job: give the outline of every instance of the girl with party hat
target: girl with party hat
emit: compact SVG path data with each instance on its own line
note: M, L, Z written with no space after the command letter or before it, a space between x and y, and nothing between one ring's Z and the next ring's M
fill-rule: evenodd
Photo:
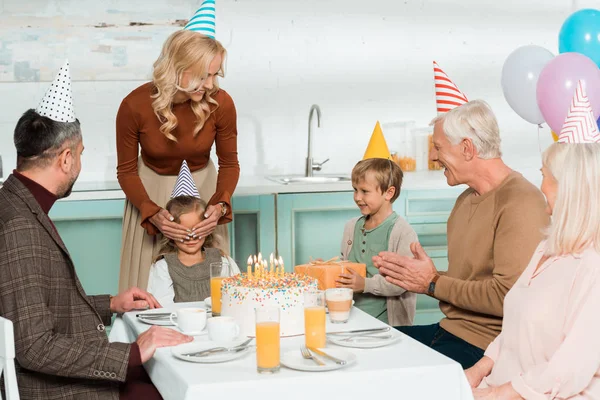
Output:
M475 399L506 398L547 399L570 398L585 399L600 398L600 343L596 337L600 324L597 311L600 307L600 182L600 133L583 85L580 81L558 140L544 152L541 169L543 178L541 188L547 200L547 211L552 217L551 223L527 267L506 296L504 302L502 331L488 347L483 358L465 373L472 387Z
M206 236L185 241L163 238L159 249L150 270L148 289L163 306L179 302L186 302L201 301L210 296L210 264L220 262L228 265L227 271L229 275L234 275L240 272L238 267L234 260L227 256L216 246L220 239L218 233L214 232ZM201 199L186 161L184 161L181 168L172 196L165 208L173 217L175 222L186 228L191 229L205 218L206 203Z
M217 78L223 74L226 51L220 42L215 39L215 0L204 0L201 6L185 27L169 36L154 66L152 81L135 89L121 103L116 120L117 158L117 178L126 197L123 225L119 288L133 286L146 287L153 255L158 250L163 237L176 241L190 241L207 236L214 231L221 237L220 248L224 253L229 253L229 242L226 224L232 220L231 199L239 178L240 171L237 153L237 131L236 110L232 99L227 92L219 88ZM207 200L205 219L188 229L174 221L174 216L162 207L167 201L183 159L188 162L195 183L203 199ZM216 148L219 166L218 173L210 157L213 144Z
M377 123L362 161L356 164L352 172L352 182L354 190L354 200L363 215L347 222L344 229L341 250L342 259L365 264L367 272L366 279L349 269L347 273L340 275L337 281L337 287L353 288L354 292L355 306L386 323L395 326L412 325L416 310L416 295L388 282L379 273L377 268L373 265L372 258L382 251L389 251L404 255L411 255L410 244L417 241L417 234L404 219L393 211L393 203L399 196L403 177L403 173L399 166L393 162L379 123Z

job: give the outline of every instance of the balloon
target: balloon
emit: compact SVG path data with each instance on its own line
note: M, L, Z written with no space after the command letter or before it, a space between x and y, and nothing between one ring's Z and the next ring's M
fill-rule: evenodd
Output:
M557 142L559 138L557 134L553 131L551 132L552 136L553 139L555 143L556 142Z
M563 24L559 34L559 53L575 52L583 54L589 57L598 66L600 66L600 10L594 9L582 9L570 15Z
M548 50L542 47L533 45L519 47L515 50L507 57L502 70L502 74L501 83L504 95L508 103L511 107L520 117L533 124L540 124L544 122L544 118L537 104L536 92L536 88L539 76L542 70L548 62L554 58L554 55Z
M538 80L536 94L538 105L546 122L553 131L560 132L566 118L570 104L575 92L578 80L582 80L593 110L594 115L600 115L600 70L590 58L578 53L565 53L557 56L549 62L542 71Z

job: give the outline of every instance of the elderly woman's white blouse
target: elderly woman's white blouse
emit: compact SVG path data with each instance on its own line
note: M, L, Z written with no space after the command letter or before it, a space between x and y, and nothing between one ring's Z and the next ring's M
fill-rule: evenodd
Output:
M538 247L529 264L505 298L502 333L488 346L485 355L495 361L491 374L485 378L481 386L498 386L510 381L516 391L525 399L564 399L568 398L585 399L600 399L600 254L593 249L587 249L582 254L551 257L536 271L537 266L543 255L546 244L544 240Z
M162 306L173 304L175 295L174 291L173 282L169 273L167 263L164 258L151 265L147 291L155 297ZM232 275L240 274L239 268L234 260L229 257L222 257L222 262L229 264Z

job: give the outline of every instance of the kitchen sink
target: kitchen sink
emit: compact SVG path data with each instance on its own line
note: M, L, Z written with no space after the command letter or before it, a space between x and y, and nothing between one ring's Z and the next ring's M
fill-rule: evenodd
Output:
M309 177L305 176L297 175L287 175L285 176L268 176L267 179L271 180L278 183L285 184L308 184L325 183L348 182L352 179L348 176L330 176L322 175Z

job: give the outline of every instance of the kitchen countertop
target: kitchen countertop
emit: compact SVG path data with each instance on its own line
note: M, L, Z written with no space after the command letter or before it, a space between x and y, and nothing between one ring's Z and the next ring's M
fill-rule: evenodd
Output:
M241 176L236 189L234 196L256 195L267 194L337 192L353 192L351 181L346 181L330 183L297 183L283 184L270 180L266 177L252 176ZM116 180L99 182L82 181L75 184L72 194L67 198L60 200L63 201L98 200L107 199L124 199L125 196ZM442 171L422 171L405 173L402 189L409 190L447 189L448 185Z
M353 192L351 181L346 181L330 183L297 183L283 184L258 176L241 176L236 189L234 196L260 195L265 194L341 192ZM124 194L116 180L95 182L87 181L81 181L76 183L70 196L59 201L103 200L112 199L125 199ZM441 190L449 188L444 177L443 171L419 171L405 173L401 190ZM539 187L542 179L538 169L518 170L534 184Z

